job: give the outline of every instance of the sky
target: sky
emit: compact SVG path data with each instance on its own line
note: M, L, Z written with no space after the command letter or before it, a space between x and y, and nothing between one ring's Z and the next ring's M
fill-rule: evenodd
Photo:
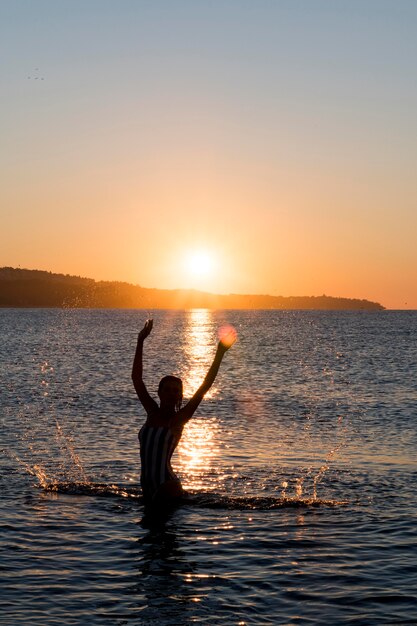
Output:
M45 270L106 280L119 280L156 288L196 288L217 293L246 293L290 296L321 295L369 299L394 309L417 309L417 2L411 0L39 0L0 0L0 265Z

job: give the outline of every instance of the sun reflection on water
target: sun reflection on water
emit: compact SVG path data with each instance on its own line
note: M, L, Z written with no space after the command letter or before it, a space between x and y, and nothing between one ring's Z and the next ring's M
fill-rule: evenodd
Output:
M193 309L187 312L187 325L185 330L184 355L185 370L182 372L182 376L184 388L184 395L187 399L192 396L201 384L211 364L214 354L216 346L216 335L212 312L208 309ZM215 396L217 392L215 382L211 389L206 393L205 398L209 399Z
M214 459L218 453L217 420L213 417L204 419L192 419L186 426L180 443L178 447L177 468L182 478L185 489L206 490L210 488L209 481L207 475L212 468ZM185 331L184 354L185 369L182 373L185 398L190 398L202 383L212 361L216 347L216 332L212 312L206 309L194 309L187 312L187 325ZM205 396L206 400L212 398L217 394L215 383Z
M213 418L208 419L199 419L191 420L184 429L184 433L178 448L177 468L181 475L183 485L186 489L190 489L198 491L205 490L209 490L212 482L208 477L214 465L214 460L218 454L218 439L217 434L218 428L217 421Z

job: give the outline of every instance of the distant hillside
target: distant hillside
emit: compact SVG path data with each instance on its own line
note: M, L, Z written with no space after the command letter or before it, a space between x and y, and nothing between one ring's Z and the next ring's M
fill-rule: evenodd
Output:
M263 295L240 295L236 294L218 295L192 290L171 290L149 289L123 282L96 281L91 279L36 270L18 269L6 267L0 269L0 307L54 307L176 309L202 308L221 309L309 309L332 310L384 310L383 306L378 303L358 299L338 298L327 296L298 296L290 297Z

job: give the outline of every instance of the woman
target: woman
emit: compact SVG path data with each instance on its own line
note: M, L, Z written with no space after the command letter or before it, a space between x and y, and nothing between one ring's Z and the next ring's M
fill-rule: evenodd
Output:
M181 497L184 493L180 481L173 471L171 465L171 457L180 440L184 426L193 415L206 393L210 388L214 381L224 354L236 340L236 332L230 327L219 343L213 362L202 384L185 406L181 408L182 398L182 380L174 376L166 376L159 382L158 393L160 405L150 396L143 381L143 342L150 335L153 325L153 320L147 320L139 334L132 372L132 380L139 399L148 415L146 421L139 433L141 464L141 486L146 504L157 504L166 503Z

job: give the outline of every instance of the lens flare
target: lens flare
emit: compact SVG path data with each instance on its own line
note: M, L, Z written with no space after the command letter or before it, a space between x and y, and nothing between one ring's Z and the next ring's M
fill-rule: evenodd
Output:
M219 328L218 335L220 341L226 348L230 348L235 342L237 338L237 331L233 326L229 325L225 325Z

